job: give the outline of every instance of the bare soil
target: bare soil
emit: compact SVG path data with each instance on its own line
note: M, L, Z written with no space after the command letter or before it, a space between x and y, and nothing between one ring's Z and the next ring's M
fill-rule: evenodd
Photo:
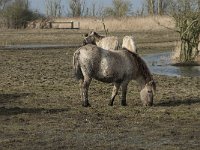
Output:
M133 80L129 85L127 101L128 106L124 107L120 105L120 96L117 97L113 107L108 106L109 99L111 95L112 84L106 84L93 80L90 88L89 95L91 108L82 108L80 100L78 82L73 78L72 69L72 55L76 48L67 48L69 49L29 50L0 50L0 150L14 149L18 150L53 149L135 149L143 150L150 149L163 149L178 150L199 149L200 145L200 77L173 77L154 75L158 87L153 107L143 107L139 97L139 92L137 83ZM154 53L160 51L165 51L171 49L173 45L170 40L174 33L163 32L157 33L139 33L135 33L138 40L139 51L141 54L148 53ZM81 34L86 31L64 31L64 33L53 31L52 39L67 34L72 34L75 38L66 41L70 44L74 43L79 44L81 40ZM19 34L12 31L5 31L0 39L9 34L11 38L17 44L23 41L15 40ZM62 43L65 41L56 40L49 41L40 37L41 43L45 41L49 43ZM26 44L37 42L38 39L33 36L25 41ZM24 39L31 31L15 31L23 34ZM39 32L48 32L48 36L50 31L34 31L36 35L44 36ZM116 35L131 34L129 33L115 33Z

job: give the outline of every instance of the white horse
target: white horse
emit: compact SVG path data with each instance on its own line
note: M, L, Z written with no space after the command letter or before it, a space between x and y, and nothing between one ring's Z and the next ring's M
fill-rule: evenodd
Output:
M106 50L117 50L119 47L119 42L118 37L114 36L108 36L108 37L97 34L99 33L93 32L88 33L90 34L85 34L84 40L83 41L83 45L89 44L93 44Z

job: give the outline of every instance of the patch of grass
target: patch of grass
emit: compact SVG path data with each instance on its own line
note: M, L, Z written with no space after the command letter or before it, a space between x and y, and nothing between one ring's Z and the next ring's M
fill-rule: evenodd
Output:
M66 45L81 45L83 40L83 36L81 36L85 33L87 33L91 30L67 30L59 29L61 30L51 29L49 30L7 30L1 31L0 38L1 38L0 43L0 48L1 46L12 45L61 45L59 44ZM177 34L175 32L169 31L133 31L129 30L131 31L126 31L112 32L109 34L116 36L118 36L120 44L122 43L122 40L125 35L133 35L135 38L136 43L140 54L157 52L164 51L172 51L174 47L175 43L175 42L178 38ZM103 32L99 32L100 34L104 34Z

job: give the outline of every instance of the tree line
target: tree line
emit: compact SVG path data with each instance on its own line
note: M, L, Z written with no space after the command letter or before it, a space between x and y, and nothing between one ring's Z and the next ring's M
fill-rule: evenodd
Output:
M138 10L133 10L137 8L134 7L135 3L131 0L112 0L112 6L97 6L99 5L98 0L91 0L91 4L90 7L86 6L85 0L66 0L69 1L69 7L67 10L66 15L69 16L74 17L95 16L99 17L100 16L112 16L116 17L133 16L140 15L138 16L157 15L169 15L175 12L180 10L184 10L185 12L190 11L199 11L200 9L200 0L141 0L142 2L142 7ZM54 7L54 11L56 8L58 12L64 12L62 5L61 0L59 0L56 2L53 0L46 0L46 5L50 5ZM61 16L62 13L56 14L55 12L54 15L49 15L51 16L56 17ZM47 9L47 11L52 11L49 9ZM47 12L47 17L49 14Z
M109 16L114 17L137 16L146 16L151 15L149 16L160 15L174 15L178 12L200 12L200 0L143 0L142 3L143 3L141 8L137 10L134 10L134 3L130 0L112 0L112 6L104 6L100 5L99 0L91 0L90 6L87 6L85 0L45 0L45 8L46 12L45 15L41 15L38 11L34 11L30 9L30 5L28 0L0 0L0 20L1 26L3 25L9 28L21 28L26 26L27 21L29 21L44 17L48 17L48 18L65 16L72 17L105 17ZM68 7L66 9L63 5L68 3Z
M27 0L0 0L0 27L15 28L21 28L26 26L27 21L28 21L39 18L40 16L36 13L31 10L30 11L29 1Z

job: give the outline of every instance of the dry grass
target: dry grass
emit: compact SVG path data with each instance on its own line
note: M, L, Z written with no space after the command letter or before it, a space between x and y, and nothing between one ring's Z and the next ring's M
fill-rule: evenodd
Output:
M113 32L116 31L143 31L154 30L152 31L158 30L162 30L166 29L165 27L173 29L175 25L173 19L167 16L163 16L161 17L157 16L155 17L129 17L117 19L115 18L106 18L105 17L104 22L109 31ZM79 21L80 23L80 28L82 29L86 29L98 31L102 31L103 30L103 26L101 21L100 19L92 18L59 18L61 19L56 19L56 21ZM160 22L160 26L159 24Z
M77 30L55 29L36 29L16 30L12 30L8 29L10 30L0 30L0 46L13 45L41 45L45 44L56 45L62 44L63 45L80 45L82 44L83 36L81 36L85 33L87 33L91 30ZM132 31L130 30L128 31L111 32L111 34L118 37L120 41L120 45L122 42L122 38L127 35L134 35L137 45L141 53L141 49L145 51L153 50L157 49L162 50L164 49L169 51L170 50L174 47L174 43L177 39L177 33L168 30L162 31ZM104 34L104 32L99 32L100 34Z
M0 53L0 144L0 150L16 149L14 150L57 149L65 150L68 149L128 149L156 149L172 149L176 150L183 149L199 149L200 143L200 116L200 77L173 77L154 75L156 81L158 86L154 107L143 108L140 100L138 87L134 81L129 84L127 99L128 107L123 107L119 105L120 96L117 96L113 107L107 106L111 93L112 85L102 83L94 80L91 84L89 94L91 108L82 108L79 93L78 82L73 79L72 72L72 58L75 48L65 48L67 49L35 50L25 50L15 51L1 50ZM8 36L12 42L18 44L23 43L28 44L37 42L50 44L66 42L72 44L78 43L81 38L79 31L63 30L23 30L15 31L9 30L0 33L0 42ZM160 32L135 32L136 39L139 44L139 53L154 53L161 49L166 50L172 49L169 41L176 36L174 33ZM114 33L120 36L126 35L133 32Z
M37 150L42 150L47 149L54 150L58 149L61 150L94 149L98 150L105 149L150 150L160 150L199 149L200 143L200 120L199 116L200 112L200 77L187 78L181 77L154 76L158 83L158 87L154 107L142 107L139 95L139 90L136 82L131 82L128 89L127 100L128 106L124 107L120 106L120 96L117 96L113 107L107 106L112 90L112 85L103 83L93 80L90 87L89 94L89 99L92 107L88 108L82 108L79 93L78 82L73 79L72 72L72 55L76 49L48 50L41 50L10 51L0 51L0 73L0 150Z
M82 31L78 30L69 30L59 29L61 30L55 29L36 29L16 30L9 29L5 30L0 30L0 46L13 45L17 45L30 44L28 45L35 44L68 44L70 45L71 43L76 44L78 44L82 42Z

